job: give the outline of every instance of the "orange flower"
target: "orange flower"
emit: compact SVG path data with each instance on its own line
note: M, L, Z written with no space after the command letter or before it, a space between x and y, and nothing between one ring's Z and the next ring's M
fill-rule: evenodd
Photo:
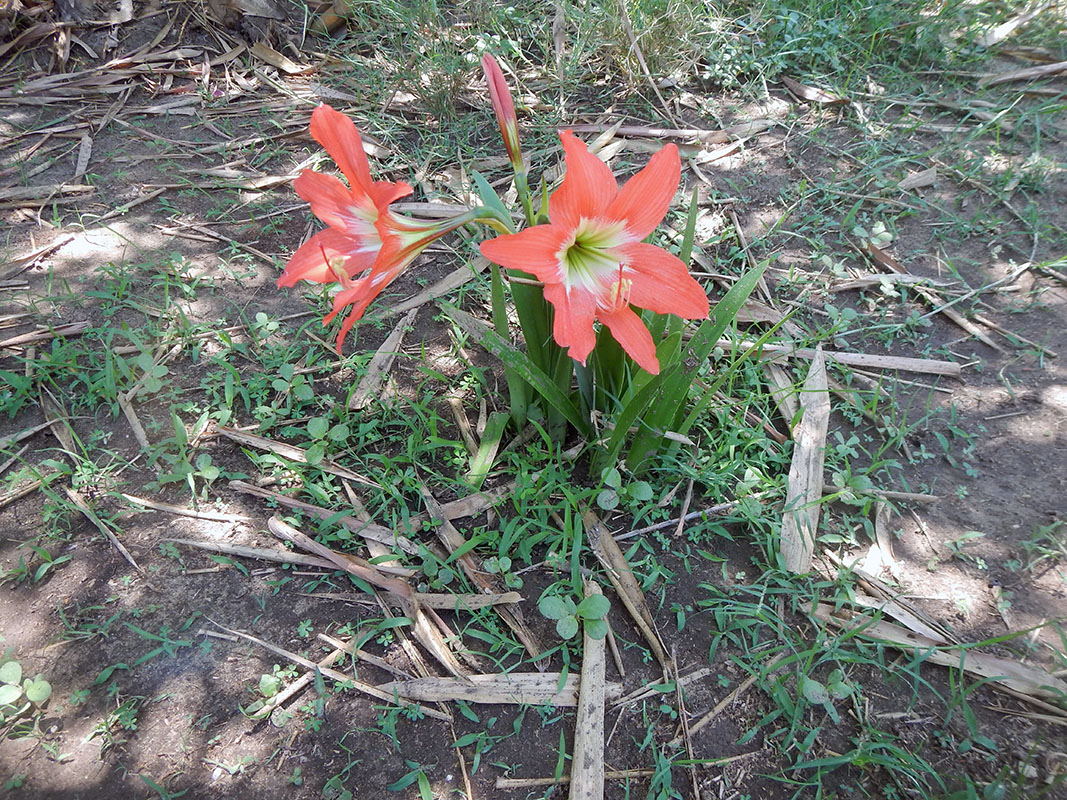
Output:
M481 245L483 255L502 266L532 274L544 283L544 296L554 307L553 337L576 360L584 365L595 344L594 320L599 319L640 367L655 375L660 369L650 332L630 305L689 319L706 318L710 309L706 293L677 257L642 240L654 230L667 212L680 180L680 161L676 147L670 144L654 155L648 164L620 189L609 168L568 130L560 133L565 155L566 174L560 187L549 199L549 223L530 227L516 234L500 236Z
M301 280L323 283L339 282L342 288L334 299L334 309L323 319L326 325L347 306L352 305L338 335L336 345L339 354L346 335L373 299L401 273L427 245L437 238L472 220L469 212L449 219L430 222L412 219L390 211L389 204L413 191L408 184L372 180L360 135L351 119L323 103L313 111L310 128L311 134L333 158L348 181L348 187L336 178L305 169L294 183L295 192L311 205L312 212L330 227L313 236L295 252L277 282L279 287L291 287Z

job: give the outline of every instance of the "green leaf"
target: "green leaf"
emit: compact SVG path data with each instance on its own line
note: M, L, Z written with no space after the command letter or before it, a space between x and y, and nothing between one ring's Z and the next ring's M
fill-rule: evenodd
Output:
M608 634L608 626L606 621L602 619L588 619L583 622L585 633L592 639L602 639Z
M556 629L559 636L564 639L569 639L576 635L579 629L579 623L575 617L569 615L559 619L556 623Z
M687 394L700 366L704 364L715 347L721 335L736 317L739 311L762 277L770 263L766 263L744 274L711 311L709 317L695 331L685 351L686 360L699 366L692 369L674 372L662 385L662 393L651 407L649 415L644 418L645 425L631 446L626 465L636 472L649 464L646 455L657 446L664 430L675 429L685 411Z
M13 684L17 684L21 682L23 671L19 662L13 660L0 665L0 682Z
M479 197L485 206L497 212L501 217L502 221L511 219L511 215L510 211L493 188L481 174L472 170L470 176Z
M471 460L467 480L476 488L480 488L493 464L499 449L500 443L509 419L509 415L502 412L493 412L487 421L478 451Z
M499 265L491 263L491 290L493 323L496 331L504 339L510 341L509 325L504 284ZM527 423L528 404L527 385L521 376L512 369L505 366L505 376L508 387L511 415L517 429L521 430Z
M316 443L306 449L306 458L308 465L315 466L322 462L325 456L325 446L321 443Z
M111 676L114 671L120 669L128 670L129 666L124 663L119 663L103 668L94 681L94 685L99 685L106 682Z
M603 594L592 594L581 601L576 608L577 615L586 620L597 619L603 619L607 614L610 609L610 602Z
M23 693L22 687L16 684L4 684L0 686L0 707L5 706L13 705L19 701Z
M563 598L557 595L550 595L540 599L538 605L538 609L543 616L549 619L558 620L570 615L575 611L575 607L572 601L568 598Z
M420 798L420 800L433 800L434 796L430 782L424 773L420 770L418 773L418 783Z
M588 420L583 418L579 410L558 385L526 355L516 348L483 322L455 307L442 302L440 306L445 314L489 351L500 359L506 367L512 369L526 381L542 398L577 430L585 436L590 436L592 432Z
M620 471L615 467L610 467L602 472L602 480L605 485L613 489L617 490L621 487L622 479Z
M329 428L329 421L323 417L315 417L308 421L306 426L309 437L314 440L318 440L325 437Z
M260 692L264 697L269 698L273 697L281 690L282 682L278 676L271 674L263 674L260 679L258 688Z
M800 683L801 692L806 700L813 705L822 705L830 702L830 696L825 687L822 683L806 676L802 676Z
M628 485L626 492L631 499L641 502L646 502L652 499L654 493L650 484L645 481L637 481Z
M619 503L618 493L612 489L603 489L597 496L597 504L602 510L609 511L615 509Z
M52 686L38 674L34 679L25 681L23 687L28 700L39 706L46 702L52 694Z

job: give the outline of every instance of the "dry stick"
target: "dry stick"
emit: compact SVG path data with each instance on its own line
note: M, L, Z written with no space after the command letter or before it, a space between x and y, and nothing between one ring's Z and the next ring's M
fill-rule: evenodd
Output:
M210 542L178 538L165 538L161 540L214 552L246 558L268 561L285 564L318 567L332 571L337 568L334 563L325 559L310 555L272 548L264 548L218 542Z
M43 484L43 480L35 480L25 485L0 496L0 509L1 509L39 489Z
M394 703L394 695L381 690L374 686L357 680L353 677L330 668L319 667L315 662L251 635L228 628L209 617L204 617L225 633L245 639L275 654L313 671L317 670L323 675L365 694L387 703ZM414 704L426 716L445 721L452 721L452 716L422 705Z
M262 707L249 716L253 719L263 719L269 717L274 711L314 682L315 676L315 670L304 673L286 687L270 698L266 700ZM320 672L325 668L330 668L344 655L344 651L340 649L335 649L315 664Z
M370 540L376 541L385 545L394 546L409 554L417 554L419 547L417 543L387 528L349 515L338 519L333 519L335 523L343 526L354 533ZM237 480L231 480L228 486L237 491L276 502L283 506L296 509L322 519L335 518L336 511L309 504L275 491Z
M187 517L203 520L234 523L251 521L251 518L241 515L235 515L218 512L200 511L131 495L123 493L122 497L131 503L150 509Z
M140 573L142 570L127 549L121 544L116 535L92 510L81 495L70 487L63 487L68 498L78 509L108 540L115 549Z
M819 603L812 613L815 618L837 629L847 631L875 641L884 641L897 649L915 654L922 653L926 662L963 670L988 680L992 687L1040 706L1044 709L1054 708L1061 717L1067 718L1067 710L1053 706L1048 701L1061 701L1067 694L1067 683L1053 676L1045 670L1025 665L1018 661L979 652L969 647L942 647L935 641L905 628L861 613L849 619L842 619L839 611L829 604Z
M625 0L618 0L619 5L620 19L623 29L630 43L631 48L650 86L659 100L665 112L666 118L674 124L677 124L674 116L651 74L629 20L628 9Z
M4 448L11 444L15 444L47 428L51 427L54 423L50 421L46 421L37 425L15 434L4 437L0 437L0 449Z
M413 677L392 665L387 661L379 657L360 649L354 649L350 642L345 642L323 633L318 633L316 637L342 652L390 673L402 680L409 680Z
M681 680L675 679L675 694L681 728L687 756L690 762L688 770L692 786L694 800L700 800L699 782L696 769L697 765L688 722L688 715L685 704ZM674 675L678 675L676 648L672 647L671 655Z
M635 622L666 675L670 675L671 666L640 587L623 553L605 526L592 510L586 509L582 516L586 538L598 560L604 568L619 597Z
M501 789L513 789L534 788L544 786L550 786L558 784L568 783L572 780L568 774L557 778L511 778L497 777L494 788ZM609 770L604 773L605 779L620 780L632 778L645 778L654 775L654 770L644 769L633 769L629 770Z
M626 672L616 640L610 623L606 619L607 625L607 631L606 638L609 650L612 656L613 661L620 677L625 678Z
M467 674L437 629L432 624L427 610L420 607L414 592L405 581L385 575L383 571L358 556L336 552L312 539L275 516L268 521L268 528L273 534L331 562L337 567L395 596L402 604L405 612L413 621L414 632L420 641L449 672L461 679Z
M758 265L755 260L750 251L747 239L740 224L736 211L733 205L726 206L741 250L744 255L749 265L750 270L754 270L758 269ZM764 297L770 302L772 295L767 284L764 276L760 276L758 286Z
M219 426L217 430L219 434L240 444L267 451L283 458L303 464L308 464L307 453L305 449L282 443L276 442L267 438L224 426ZM372 480L328 459L323 459L313 466L341 478L364 484L378 489L382 488L378 483Z
M1048 357L1053 358L1058 358L1057 353L1046 347L1013 331L1004 327L981 314L976 313L973 315L975 320L1000 333L1008 339L1015 339L1031 346L1043 353Z
M571 671L562 682L560 672L470 674L466 679L431 677L392 682L379 686L383 691L396 692L401 696L424 701L444 701L457 700L485 704L506 704L551 705L559 707L578 707L579 701L580 677ZM619 683L602 683L602 690L614 698L622 691Z
M6 263L0 269L0 280L5 280L14 277L32 266L39 259L61 248L74 239L73 234L65 234L48 245L38 248L23 256L17 257Z
M363 559L356 556L331 550L274 515L268 522L268 529L272 534L332 563L336 569L340 569L392 594L403 601L409 606L413 603L413 593L410 587L405 581L385 575L373 565Z
M380 568L392 574L401 575L409 578L415 575L416 571L403 566L400 560L395 557L393 548L374 539L364 537L368 551ZM353 517L364 524L370 524L372 520L359 495L348 481L341 481L353 510Z
M688 511L692 499L694 484L694 479L690 478L688 482L687 488L681 511L675 531L675 538L680 538L684 531L685 524Z
M41 330L19 335L0 341L0 348L12 348L49 340L59 337L79 335L89 328L90 323L86 321L77 322L61 325L49 330Z
M14 454L8 459L0 465L0 477L12 466L20 461L23 455L29 450L30 446L29 444L23 446Z
M959 377L961 372L961 364L940 360L846 352L822 349L822 353L827 357L843 365L906 371L955 377ZM763 356L769 360L793 357L811 360L815 358L816 350L805 348L797 348L787 345L765 344L761 346ZM731 350L736 348L749 349L755 348L755 341L720 339L716 345Z
M689 726L689 736L694 735L711 722L755 683L759 677L759 670L746 679L716 705L713 709L703 716L695 723ZM785 654L779 654L767 663L766 669L769 673L771 669ZM681 737L675 737L668 745L675 746L681 744Z
M826 439L830 410L825 361L820 350L811 364L801 394L802 419L794 431L795 446L788 477L784 516L782 521L780 550L786 570L796 573L807 572L810 568L820 511Z
M473 430L469 420L463 407L462 400L454 395L449 395L446 399L451 410L468 453L472 458L478 454L479 446L475 438Z
M642 528L613 536L616 541L624 541L641 535L702 518L706 515L710 516L727 513L735 508L741 501L733 500L704 509L691 512L680 517L653 524Z
M466 539L444 516L442 507L424 485L420 483L419 488L428 512L438 522L435 526L438 537L450 554L455 552L467 544ZM535 662L541 659L542 648L537 638L527 626L519 610L498 605L495 610L526 648ZM471 552L465 552L457 561L473 585L483 592L490 593L496 592L494 580L483 570L479 561Z
M658 695L662 693L662 682L659 678L636 689L613 703L613 708L617 708ZM715 670L709 667L698 669L677 678L680 685L685 688L714 674Z
M405 333L414 320L418 310L412 309L400 320L369 362L366 372L349 399L347 406L349 410L357 411L361 410L377 397L400 349Z
M583 655L571 771L570 800L602 800L604 796L604 728L605 698L604 693L605 669L605 645L603 639L591 637L583 624ZM593 581L585 580L584 593L586 598L602 594L601 588Z

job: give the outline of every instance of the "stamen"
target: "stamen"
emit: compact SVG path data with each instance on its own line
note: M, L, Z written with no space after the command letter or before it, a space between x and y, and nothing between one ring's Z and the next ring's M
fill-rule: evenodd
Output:
M333 262L329 259L323 245L319 243L320 251L328 268L342 286L346 289L352 288L353 285L347 274L343 269L344 261L343 257L338 256Z

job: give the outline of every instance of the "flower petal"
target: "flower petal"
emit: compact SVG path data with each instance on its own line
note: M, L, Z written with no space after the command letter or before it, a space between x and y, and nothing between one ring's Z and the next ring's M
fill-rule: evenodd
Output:
M379 210L384 208L394 201L400 198L411 194L413 190L411 186L405 182L399 182L395 183L384 181L377 181L372 183L368 190L368 193L372 201Z
M359 190L351 191L339 180L330 176L306 170L294 182L294 188L299 196L310 204L312 212L320 219L332 227L352 235L365 236L368 223L372 227L378 212L371 199Z
M481 243L480 248L483 255L488 259L507 268L519 270L533 275L546 283L559 283L562 279L558 253L571 232L562 226L552 225L538 225L524 230L516 234L506 234Z
M627 181L615 199L603 214L606 219L625 221L627 230L638 242L648 236L659 224L667 212L677 190L680 180L680 160L676 146L671 144L658 151L643 169Z
M559 189L551 195L549 202L549 215L553 224L575 228L582 218L592 219L603 214L604 210L610 206L618 193L617 181L608 166L596 156L589 152L587 146L570 131L560 131L560 137L564 148L566 173Z
M627 306L613 313L602 315L601 320L610 330L615 339L638 365L651 374L658 374L660 370L654 342L648 329L637 314Z
M321 283L330 283L337 280L337 276L326 261L340 257L344 259L343 268L348 277L357 277L374 264L376 252L361 248L361 242L332 228L328 228L314 235L294 253L277 282L278 287L292 287L301 279Z
M596 310L595 298L587 292L573 289L569 294L563 286L559 283L546 285L544 291L544 296L554 307L553 337L560 346L568 349L568 355L584 365L595 344L595 337L593 326Z
M699 319L708 317L709 305L706 292L690 274L682 261L675 256L653 245L642 243L632 243L618 248L625 260L624 274L631 282L630 302L634 305L662 314L671 313L687 319Z
M325 104L320 104L312 113L310 131L313 138L322 145L337 164L353 189L361 188L365 193L372 184L368 160L362 145L361 136L350 118Z

